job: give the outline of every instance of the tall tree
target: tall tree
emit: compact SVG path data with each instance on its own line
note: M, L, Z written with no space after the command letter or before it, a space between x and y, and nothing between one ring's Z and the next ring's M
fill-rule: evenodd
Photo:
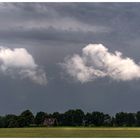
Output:
M135 126L136 124L136 117L135 113L127 113L127 126Z
M104 113L100 112L99 112L95 111L97 112L92 112L91 116L92 114L92 120L91 120L94 125L96 126L100 126L104 124L104 117L105 117Z
M5 127L9 127L7 128L14 127L18 127L19 126L18 121L18 117L17 116L12 114L7 114L9 115L6 115L4 119Z
M5 118L4 116L0 116L0 128L2 128L6 127Z
M88 112L85 116L84 121L85 125L88 126L92 125L92 117L91 113Z
M137 126L140 126L140 112L139 110L136 114L136 122Z
M34 123L34 116L30 110L25 110L27 111L22 112L18 119L18 121L21 127L28 126L29 126Z
M120 113L116 113L115 118L115 122L117 126L124 126L126 123L126 113L122 112L118 112Z
M63 126L63 123L64 119L63 121L64 115L58 112L54 112L52 115L52 117L56 119L57 120L57 124L55 125L62 126Z
M35 124L39 125L43 124L44 120L46 116L46 113L42 112L38 112L35 117Z
M112 124L112 119L110 115L109 114L105 114L104 117L104 124L102 125L107 126L111 126Z
M78 109L74 110L69 110L64 113L63 118L64 119L63 124L67 126L81 126L83 123L84 116L84 112L82 110Z

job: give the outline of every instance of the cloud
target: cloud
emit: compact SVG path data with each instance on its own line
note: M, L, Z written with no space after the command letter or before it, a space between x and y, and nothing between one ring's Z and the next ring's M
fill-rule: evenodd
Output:
M99 22L94 22L98 19L95 20L96 15L93 11L93 14L88 16L89 12L84 17L88 17L85 19L83 19L83 13L88 10L88 6L86 9L85 5L73 4L60 4L32 3L26 4L28 3L0 3L0 16L1 20L0 25L0 38L1 42L23 42L24 40L24 43L29 42L36 42L41 44L47 41L67 42L72 41L80 43L78 42L85 42L84 43L88 41L93 40L93 36L100 35L104 36L104 34L108 34L112 32L112 28L109 27L112 27L107 25L101 24L99 24ZM82 16L80 16L83 20L79 19L76 15L77 14ZM84 9L84 11L83 12L80 10ZM91 7L90 9L95 9ZM105 20L103 21L107 21L109 20ZM71 12L73 11L74 13ZM97 16L100 17L102 16Z
M3 19L1 23L0 21L0 25L2 26L2 30L5 29L7 30L7 27L12 30L13 28L15 29L20 28L20 30L43 29L54 28L54 29L63 31L67 32L72 31L76 32L79 31L87 33L89 32L98 33L105 33L110 31L110 27L97 24L88 24L86 21L82 22L76 18L75 19L75 15L62 15L62 13L65 13L69 7L70 9L72 6L77 13L77 8L78 8L82 8L77 5L69 4L67 5L59 4L59 6L54 4L44 4L38 3L22 4L24 3L19 4L7 3L9 4L1 3L0 6L0 17L4 18ZM9 19L11 22L11 16L13 20L14 19L11 23L12 24L8 24ZM61 14L61 9L65 8L65 11L62 10L62 12ZM8 16L8 18L5 18L5 16ZM77 6L78 7L76 8L75 6Z
M47 84L47 80L45 72L35 63L34 59L30 53L24 48L16 48L12 49L3 47L0 47L0 73L6 75L11 76L13 78L18 77L18 76L22 79L28 78L29 79L35 83L42 85L46 85Z
M62 64L63 67L70 76L71 76L82 83L83 83L95 80L96 78L109 77L115 80L127 81L140 78L140 65L135 63L133 59L127 57L123 57L123 55L121 52L117 51L116 51L113 53L109 52L108 48L107 48L101 44L89 44L89 45L83 48L82 51L82 55L75 54L72 56L65 58L65 62L63 63Z

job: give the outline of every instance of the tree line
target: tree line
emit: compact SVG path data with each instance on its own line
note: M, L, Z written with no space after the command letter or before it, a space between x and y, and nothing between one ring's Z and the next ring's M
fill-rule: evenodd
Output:
M30 110L26 110L21 113L20 115L10 114L4 116L0 116L0 128L5 128L24 127L42 127L47 125L43 122L47 119L49 119L50 122L52 118L56 120L50 125L53 126L85 126L89 127L100 126L117 127L124 126L122 127L131 126L140 126L140 111L139 111L135 113L120 112L115 114L115 116L110 116L109 114L105 114L102 112L95 111L91 113L84 113L81 109L77 109L73 110L72 109L63 113L55 112L50 114L43 112L37 112L34 116L33 114Z

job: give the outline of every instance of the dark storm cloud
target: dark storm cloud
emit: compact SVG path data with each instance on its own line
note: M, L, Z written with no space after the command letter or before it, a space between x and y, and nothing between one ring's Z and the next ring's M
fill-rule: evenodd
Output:
M68 109L75 108L80 108L85 110L83 111L92 111L97 110L109 113L114 113L120 111L137 111L140 107L139 102L140 94L139 81L119 82L114 81L107 78L99 79L93 82L82 84L75 82L65 75L64 71L57 63L63 62L65 57L68 55L77 54L81 54L81 49L88 45L90 43L101 43L108 48L111 53L117 50L121 52L126 56L133 59L137 64L140 60L140 54L139 56L140 48L139 46L140 42L140 32L139 28L140 22L140 3L0 3L0 45L10 48L25 48L33 57L36 63L43 68L47 75L48 84L44 87L30 83L30 81L15 79L14 81L7 76L0 75L0 105L2 108L0 112L1 114L10 113L19 113L23 110L27 109L31 109L35 112L40 111L47 111L49 112L58 111L62 112Z
M1 20L0 25L0 39L6 39L10 40L16 39L16 41L21 40L37 41L41 42L46 40L70 42L71 41L84 43L91 42L97 40L106 40L106 37L108 37L108 40L123 40L136 38L140 34L139 29L138 23L140 23L139 16L140 18L139 11L139 4L135 3L130 4L128 3L69 3L2 3L0 6L0 16Z
M50 41L67 42L72 43L70 42L81 43L87 43L93 40L99 36L100 35L96 35L96 37L94 37L94 33L90 32L78 31L72 31L62 30L56 29L52 27L48 27L47 29L39 28L41 29L25 29L25 30L21 28L11 29L10 31L8 30L0 30L0 39L4 40L8 40L10 41L14 40L21 41L37 41L42 42L40 43L46 42L50 40Z
M34 40L40 41L44 40L48 40L67 41L79 41L83 42L83 38L86 42L87 41L91 40L95 33L96 34L104 34L110 32L111 28L103 25L94 24L90 25L87 23L82 22L72 14L71 16L61 14L69 11L64 11L63 7L65 7L65 4L61 6L61 3L60 6L62 9L62 11L60 10L56 7L50 4L19 4L5 4L5 3L0 5L0 15L1 19L0 26L0 37L8 39L13 38L18 39L16 38L23 39L27 39L31 41ZM72 5L68 7L74 7L77 9L73 3Z

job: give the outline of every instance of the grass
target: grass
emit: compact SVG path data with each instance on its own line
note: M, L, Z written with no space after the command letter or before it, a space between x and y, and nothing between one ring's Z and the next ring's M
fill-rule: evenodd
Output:
M111 138L120 138L124 137L129 138L136 138L136 137L140 138L140 128L132 127L133 128L128 127L124 128L108 128L100 127L102 128L88 127L56 127L48 128L44 127L42 128L0 128L0 137L2 138L6 137L6 138L10 137L11 138L48 138L100 138L104 137Z

